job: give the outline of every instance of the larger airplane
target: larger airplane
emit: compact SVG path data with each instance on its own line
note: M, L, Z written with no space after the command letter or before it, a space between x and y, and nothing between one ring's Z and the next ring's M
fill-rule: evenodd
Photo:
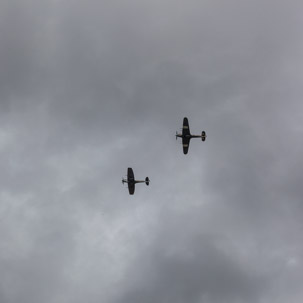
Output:
M144 183L148 186L150 181L148 177L145 178L145 180L135 180L134 173L132 168L128 168L127 173L127 179L122 178L122 184L127 183L128 185L129 194L132 195L134 194L135 190L135 184L138 183Z
M204 131L202 131L201 135L191 135L189 126L188 119L185 117L184 116L183 122L182 133L180 133L176 132L176 141L178 138L182 138L183 152L185 154L189 153L188 152L190 141L191 138L201 138L202 142L206 140L206 132Z

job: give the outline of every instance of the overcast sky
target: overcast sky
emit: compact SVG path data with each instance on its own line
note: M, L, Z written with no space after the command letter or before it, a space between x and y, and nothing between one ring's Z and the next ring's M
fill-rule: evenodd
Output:
M0 0L0 303L7 303L242 303L301 303L303 299L303 160L303 35L302 1L283 0L100 0ZM187 115L192 133L199 134L204 129L208 136L206 142L196 139L191 142L188 155L183 155L181 143L174 136ZM130 196L120 180L131 166L137 178L150 177L151 185L137 184L135 196Z

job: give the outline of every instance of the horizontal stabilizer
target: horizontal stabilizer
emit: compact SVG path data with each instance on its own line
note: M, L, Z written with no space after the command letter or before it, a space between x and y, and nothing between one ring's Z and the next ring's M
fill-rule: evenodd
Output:
M207 136L206 137L206 132L204 131L202 131L201 136L202 141L205 141Z
M150 181L148 177L146 177L145 180L146 185L148 186Z

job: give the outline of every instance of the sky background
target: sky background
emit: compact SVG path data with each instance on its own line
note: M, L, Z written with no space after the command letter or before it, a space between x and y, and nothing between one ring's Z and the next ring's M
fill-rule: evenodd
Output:
M303 185L303 74L302 1L260 0L101 0L0 0L0 303L169 303L301 303L303 299ZM183 155L181 143L175 140L174 133L181 127L184 115L188 117L192 133L199 134L204 129L208 136L204 144L198 139L192 140L188 155ZM151 178L151 186L137 185L135 196L130 196L120 180L131 166L137 178Z

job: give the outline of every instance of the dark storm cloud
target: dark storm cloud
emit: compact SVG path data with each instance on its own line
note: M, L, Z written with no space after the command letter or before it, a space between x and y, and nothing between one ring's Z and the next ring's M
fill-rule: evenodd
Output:
M302 262L303 252L300 236L302 232L302 141L302 74L301 3L294 1L231 1L224 3L217 1L82 1L15 1L1 1L0 8L1 115L0 127L0 231L0 300L4 302L154 302L302 302ZM205 144L192 139L188 156L183 156L181 145L174 141L174 131L181 126L183 116L188 116L192 132L199 134L203 128L209 134ZM137 186L135 197L128 196L127 189L119 186L119 179L132 166L137 177L151 177L151 186Z

